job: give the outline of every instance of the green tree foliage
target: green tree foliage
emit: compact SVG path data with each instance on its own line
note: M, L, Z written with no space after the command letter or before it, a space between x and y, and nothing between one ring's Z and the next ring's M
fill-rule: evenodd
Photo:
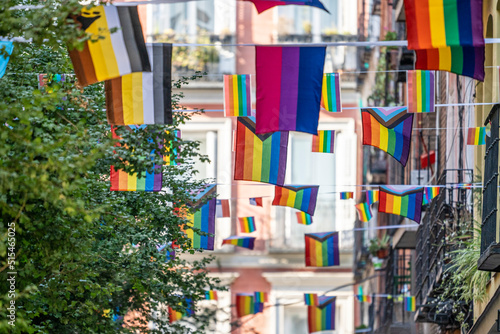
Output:
M207 159L197 153L197 142L174 141L174 130L191 118L187 113L175 113L173 126L150 126L133 132L119 126L116 131L122 138L118 148L106 120L103 84L96 84L81 90L76 84L66 46L75 47L85 40L71 18L81 7L76 0L43 1L44 7L36 10L7 10L12 6L31 2L8 0L0 3L0 36L32 38L33 43L16 43L6 74L0 81L0 223L0 333L102 333L133 332L170 333L201 332L209 325L206 315L194 315L188 329L176 323L169 325L166 310L168 304L183 313L189 306L187 300L197 301L204 298L204 289L217 287L218 281L208 278L205 268L211 258L187 262L182 253L194 253L181 227L187 221L174 213L184 206L191 190L201 186L190 163L194 158ZM110 164L141 175L164 163L158 152L178 161L178 166L163 165L163 188L168 190L158 193L132 192L111 192L109 181ZM167 259L167 252L158 252L157 245L169 244L165 250L172 251L171 241L179 246L176 259ZM15 298L9 296L8 272L15 272ZM38 88L38 73L47 73L46 87ZM15 301L15 327L9 321L11 300ZM15 228L15 246L9 238L8 227ZM65 81L59 82L54 74L68 73ZM173 155L169 146L170 142L181 154ZM173 96L174 108L178 109L179 96ZM8 257L13 251L16 260L9 264ZM187 83L186 79L174 84L179 87Z

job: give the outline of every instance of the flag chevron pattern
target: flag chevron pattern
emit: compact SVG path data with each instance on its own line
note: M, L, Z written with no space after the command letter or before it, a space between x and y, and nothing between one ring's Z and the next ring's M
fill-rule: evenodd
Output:
M308 306L308 332L312 333L329 330L335 330L335 319L336 297L320 296L319 299L319 306Z
M324 10L329 13L320 0L245 0L252 2L257 10L259 14L266 10L267 10L276 6L291 5L305 5L319 8Z
M292 47L270 46L256 46L256 81L257 85L256 98L256 134L280 131L298 131L317 135L321 97L323 73L326 51L326 47Z
M197 249L214 250L215 221L216 209L216 198L217 188L215 184L208 185L196 194L192 198L187 204L195 212L188 215L189 223L186 225L190 228L186 229L186 234L192 241L192 248ZM203 232L210 235L201 235L192 229L193 227Z
M252 106L251 101L251 90L250 75L246 74L240 75L224 75L224 103L225 115L226 117L235 116L252 116L251 110Z
M91 35L96 42L86 41L82 52L75 49L69 51L78 82L83 87L94 83L119 77L134 72L150 72L151 68L139 18L137 6L110 6L96 6L89 10L84 9L76 19L80 23L83 30ZM119 28L112 33L111 30L115 28Z
M423 187L410 187L380 186L379 203L378 211L403 216L420 223L424 189Z
M312 146L312 152L319 153L334 153L334 149L335 131L333 130L320 130L317 135L313 135Z
M410 150L412 129L413 125L413 114L407 112L407 107L393 107L389 108L362 108L363 135L363 145L369 145L379 148L392 156L404 166L406 166Z
M313 216L315 211L318 193L319 186L313 185L309 186L299 185L286 185L282 187L275 186L275 195L273 200L272 205L277 206L286 206L294 208L302 211L312 216Z
M237 246L245 248L252 250L254 249L255 237L237 236L232 236L223 240L223 245L225 244Z
M434 71L414 70L409 70L407 74L408 102L408 113L434 112L435 88L435 75Z
M106 103L106 111L108 123L114 125L147 124L172 124L171 85L172 44L162 43L149 44L147 48L153 72L142 72L127 74L121 77L105 81Z
M322 90L322 96L321 103L322 107L324 107L326 111L331 112L342 112L341 103L340 87L341 89L340 80L340 73L325 73L323 77Z
M288 141L289 134L287 131L264 134L256 134L254 118L246 117L238 117L236 135L235 171L234 176L234 180L241 180L263 182L283 186L285 177L287 159Z
M313 233L305 234L305 260L306 266L319 267L324 267L340 265L339 246L339 239L338 232L326 232L324 233Z

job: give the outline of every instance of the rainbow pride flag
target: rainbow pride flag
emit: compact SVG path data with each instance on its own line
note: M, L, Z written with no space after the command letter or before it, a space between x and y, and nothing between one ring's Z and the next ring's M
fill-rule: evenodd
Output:
M335 266L340 265L338 232L326 232L324 233L315 233L305 234L305 262L306 266L317 267Z
M415 296L407 296L405 297L404 298L404 305L405 311L411 312L415 312L416 310L416 301Z
M178 143L180 141L181 137L181 130L175 130L173 131L174 137L174 139L170 141L168 149L166 151L170 153L163 156L163 159L166 165L174 166L178 165L178 161L177 161L180 156L180 153L178 149L174 143ZM169 133L169 131L166 132Z
M354 193L350 191L346 191L348 192L340 192L340 199L342 200L353 199L354 195Z
M238 318L242 317L246 315L255 314L263 311L263 303L255 302L254 298L254 294L246 293L237 293L236 296L236 312Z
M407 72L407 85L408 107L408 112L411 113L434 112L435 90L435 71L415 70L411 70Z
M323 77L322 90L321 106L327 111L332 112L342 112L341 103L341 98L340 91L341 87L340 82L340 73L325 73Z
M287 131L271 133L260 135L256 134L254 118L248 117L238 117L237 123L236 138L235 168L234 177L235 180L255 181L279 185L283 185L285 177L287 159L288 139L289 135Z
M218 300L217 291L213 290L208 290L206 291L205 292L205 299L208 300Z
M184 311L185 312L180 312L173 309L172 307L168 306L168 308L169 322L172 323L181 319L184 317L193 315L194 313L193 307L191 299L186 299L187 305L187 306ZM183 303L179 303L180 306Z
M476 127L474 128L468 128L468 132L467 145L485 145L486 143L486 127Z
M315 185L311 186L297 185L286 185L282 187L276 186L275 189L275 195L273 200L272 205L277 206L286 206L298 209L309 214L310 215L314 215L316 204L319 186Z
M267 302L267 293L265 292L258 291L254 292L254 302L257 303L263 303Z
M254 248L255 237L239 236L232 236L225 239L223 239L222 245L226 244L231 245L237 246L250 249L251 250L255 249Z
M196 212L188 214L187 218L189 221L185 232L192 241L192 248L197 249L214 250L215 223L216 203L216 198L217 188L216 184L208 185L205 188L198 191L186 205ZM193 230L193 228L205 233L210 235L201 235L196 231Z
M151 72L151 68L139 18L137 6L119 6L109 5L107 6L97 6L90 9L84 8L81 13L76 19L81 25L82 30L92 35L91 40L86 41L82 52L75 49L68 51L70 56L79 85L86 86L94 83L119 77L134 72Z
M304 225L308 225L312 224L313 220L312 221L312 216L306 213L301 211L302 212L296 212L297 222L300 224Z
M321 98L323 71L326 51L326 47L295 47L273 46L256 46L256 81L257 85L256 120L256 133L259 134L280 131L298 131L316 135L318 124Z
M407 112L407 107L390 107L388 108L362 108L363 145L368 145L376 147L386 152L392 156L404 166L406 166L410 150L411 138L413 123L413 114Z
M402 216L413 220L420 224L420 222L424 188L422 187L396 186L380 186L380 197L378 211Z
M250 198L249 201L250 205L257 206L263 207L261 206L263 206L262 197L258 197L256 198Z
M373 203L380 201L379 200L379 190L367 190L366 192L365 190L366 201L370 207Z
M305 5L319 8L324 10L329 13L328 11L320 1L321 0L245 0L252 2L257 10L259 14L266 10L267 10L276 6L291 5Z
M250 75L246 74L240 75L224 75L224 103L225 115L226 117L235 116L252 116L251 93L251 88Z
M240 232L243 233L251 233L255 231L256 231L255 220L255 218L253 217L238 217L239 222L240 226Z
M319 303L318 295L317 294L309 293L305 293L304 296L304 301L307 306L317 306Z
M359 219L362 222L368 222L373 216L371 211L370 204L366 202L364 202L362 203L356 204L355 206L358 213Z
M319 306L308 306L308 332L312 333L329 330L335 330L335 315L336 297L320 296L319 299Z
M229 200L227 199L217 199L216 202L216 217L219 218L226 218L231 216L230 213L230 209Z
M319 153L334 153L334 149L335 131L333 130L320 130L317 135L313 135L312 146L312 152Z
M372 299L371 300L371 296L367 295L356 295L357 300L361 302L366 302L371 303Z
M430 203L432 199L439 195L440 188L438 187L425 187L424 191L423 202L422 204L426 204Z

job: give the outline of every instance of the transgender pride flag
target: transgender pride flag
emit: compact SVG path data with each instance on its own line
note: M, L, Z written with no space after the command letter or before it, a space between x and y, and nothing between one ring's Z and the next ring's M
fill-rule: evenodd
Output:
M279 131L298 131L317 135L317 131L322 90L323 72L326 51L326 47L290 47L256 46L256 81L257 85L256 94L257 98L256 109L256 133L260 134Z

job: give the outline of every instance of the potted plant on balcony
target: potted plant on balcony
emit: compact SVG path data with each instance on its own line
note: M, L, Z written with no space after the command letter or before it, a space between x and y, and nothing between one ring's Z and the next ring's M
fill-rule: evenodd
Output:
M380 259L386 259L389 254L389 246L390 240L389 236L385 234L381 239L377 238L371 239L370 241L369 250L372 255L375 256Z

